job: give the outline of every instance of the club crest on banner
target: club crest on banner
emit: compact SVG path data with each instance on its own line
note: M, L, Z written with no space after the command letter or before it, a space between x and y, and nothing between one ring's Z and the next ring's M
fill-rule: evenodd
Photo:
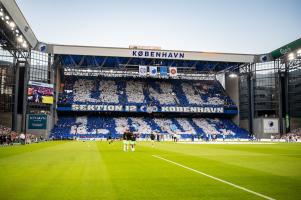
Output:
M160 75L163 76L167 76L167 67L165 66L161 66L160 69Z
M149 68L150 76L157 76L157 72L158 74L157 70L157 66L150 66Z
M139 66L139 75L142 76L146 76L147 74L147 66Z
M177 68L175 67L170 67L169 70L169 74L172 78L173 77L177 76Z

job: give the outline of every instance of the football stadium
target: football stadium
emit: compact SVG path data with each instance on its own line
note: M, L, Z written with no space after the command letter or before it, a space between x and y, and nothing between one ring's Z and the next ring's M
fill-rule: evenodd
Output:
M43 42L38 39L18 4L13 0L0 0L0 195L1 199L179 199L301 199L301 37L265 54L223 53L196 51L170 50L157 46L131 45L127 47L108 47L69 45Z

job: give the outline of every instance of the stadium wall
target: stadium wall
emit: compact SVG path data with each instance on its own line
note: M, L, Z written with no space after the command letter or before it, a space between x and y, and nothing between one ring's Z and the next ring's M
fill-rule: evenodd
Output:
M253 132L257 138L270 138L272 134L273 135L278 135L280 132L280 128L279 124L280 124L279 118L269 118L261 117L259 118L255 118L254 121Z
M49 134L51 131L53 127L52 116L50 115L38 114L35 116L41 116L39 115L45 116L45 119L42 121L33 121L31 124L30 115L31 114L27 114L27 122L26 127L27 133L33 134L34 135L38 137L41 136L44 138L48 138ZM45 122L45 124L44 125L41 123ZM38 127L42 127L43 128L38 128ZM34 113L33 115L35 115Z
M54 79L55 85L55 103L56 104L58 99L59 99L59 94L61 87L61 83L62 83L61 79L62 74L61 74L59 69L61 69L57 66L53 66L55 67ZM56 105L55 105L55 109L53 111L53 120L54 124L56 124L58 120L57 107L57 105Z
M253 129L253 134L258 138L262 138L264 137L263 130L262 122L262 118L255 118L253 121L254 124Z
M295 129L300 128L301 124L301 118L291 118L290 121L290 128L291 130Z
M16 116L17 120L15 130L19 132L23 131L22 130L22 116L23 118L22 114L17 114L17 118Z
M229 74L226 74L225 79L225 88L226 92L234 102L239 110L239 77L229 77ZM239 116L239 111L238 114L234 116L232 120L236 125L240 126L240 122L239 121L240 117Z
M7 127L11 127L12 123L12 113L10 112L1 112L0 119L1 124Z
M239 121L240 127L245 129L246 130L250 131L249 128L249 120L248 119L244 119Z

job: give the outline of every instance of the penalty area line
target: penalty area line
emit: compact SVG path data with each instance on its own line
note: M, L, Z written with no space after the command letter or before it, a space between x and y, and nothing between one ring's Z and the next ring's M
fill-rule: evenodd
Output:
M189 170L207 177L223 183L227 184L231 186L242 190L255 195L261 197L265 199L271 200L275 200L275 199L262 194L251 190L246 188L232 183L227 181L213 176L197 170L186 166L178 163L171 160L169 160L160 156L156 155L151 155L154 157L165 161L181 167Z

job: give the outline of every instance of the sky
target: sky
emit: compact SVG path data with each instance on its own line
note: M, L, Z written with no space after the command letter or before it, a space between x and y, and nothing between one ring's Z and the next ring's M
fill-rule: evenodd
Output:
M34 32L38 40L48 43L77 45L113 47L126 47L132 45L158 46L168 50L179 50L237 53L252 53L256 54L267 53L301 37L301 0L83 0L16 0L20 8Z

